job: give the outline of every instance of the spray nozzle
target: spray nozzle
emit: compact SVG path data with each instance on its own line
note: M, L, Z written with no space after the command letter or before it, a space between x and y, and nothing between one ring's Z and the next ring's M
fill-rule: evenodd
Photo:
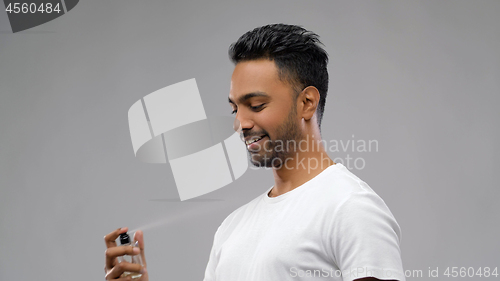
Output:
M128 234L126 233L122 233L122 235L121 233L119 237L120 239L120 244L123 245L130 244L130 238Z

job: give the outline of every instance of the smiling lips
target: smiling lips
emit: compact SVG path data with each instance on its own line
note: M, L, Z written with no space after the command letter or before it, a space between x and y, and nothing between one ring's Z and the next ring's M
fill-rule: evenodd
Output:
M258 137L250 139L250 140L245 141L245 145L246 144L248 149L252 148L253 147L257 146L257 144L256 143L263 139L266 136L264 135L259 137Z
M248 145L249 145L262 139L264 136L261 136L257 138L253 138L244 142Z

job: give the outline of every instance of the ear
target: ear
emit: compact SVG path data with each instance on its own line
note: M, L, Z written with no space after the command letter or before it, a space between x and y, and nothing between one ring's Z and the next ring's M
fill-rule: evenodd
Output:
M298 99L299 99L302 106L302 110L301 114L303 118L307 121L309 121L314 115L318 106L320 98L320 96L319 92L317 88L313 86L308 86L300 93Z

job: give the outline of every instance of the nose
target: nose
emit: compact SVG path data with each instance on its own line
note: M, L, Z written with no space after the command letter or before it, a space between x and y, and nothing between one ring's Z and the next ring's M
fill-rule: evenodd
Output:
M238 112L234 120L233 125L233 129L240 134L241 134L243 130L247 130L252 128L253 127L253 123L250 119L245 117L239 112Z

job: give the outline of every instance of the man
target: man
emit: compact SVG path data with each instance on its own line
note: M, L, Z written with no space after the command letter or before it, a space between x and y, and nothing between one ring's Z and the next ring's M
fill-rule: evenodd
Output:
M231 213L222 223L216 232L205 275L204 281L288 280L405 280L399 246L401 233L398 224L382 199L365 183L339 163L335 163L328 156L321 140L321 124L328 88L327 53L322 49L317 35L295 25L274 24L261 27L248 32L231 45L229 53L235 67L231 81L229 101L235 115L235 128L241 135L246 144L252 164L256 166L272 168L276 184L260 196ZM116 230L105 237L108 248L106 256L107 279L118 278L123 271L141 271L140 266L115 262L116 256L133 253L130 247L115 247L114 241L125 229ZM144 242L140 230L136 238L140 244L144 260ZM148 280L146 271L141 280Z

